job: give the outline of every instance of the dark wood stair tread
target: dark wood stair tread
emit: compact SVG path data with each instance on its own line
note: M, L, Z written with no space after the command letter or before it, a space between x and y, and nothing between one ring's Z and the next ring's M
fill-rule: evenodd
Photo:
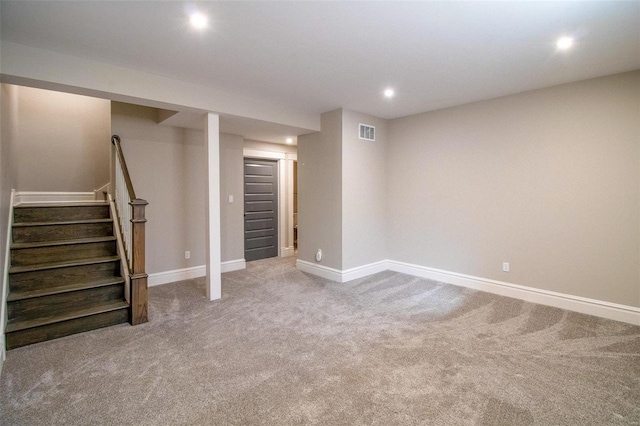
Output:
M96 224L97 223L110 223L114 221L110 218L106 218L102 219L96 219L74 220L70 221L48 222L28 222L14 223L13 226L14 228L19 227L33 227L46 226L69 225Z
M118 301L100 305L63 314L54 317L38 318L6 324L6 333L10 333L33 328L66 321L90 316L122 309L129 309L129 304L125 301Z
M13 209L38 208L61 207L80 207L103 206L109 206L109 203L105 201L87 201L85 202L73 202L51 203L23 203L15 205Z
M46 263L24 266L11 266L9 270L9 274L28 272L35 271L70 267L87 265L101 263L105 263L119 261L121 257L117 256L105 256L94 258L89 258L80 260L59 262Z
M10 302L28 299L47 296L81 290L96 288L112 285L120 284L124 284L125 280L121 277L108 277L110 278L105 278L55 286L28 291L18 292L10 292L6 300Z
M67 240L49 241L43 242L21 243L14 243L11 245L11 249L23 249L43 247L50 247L66 245L94 243L116 241L116 236L107 236L105 237L94 237L77 239Z

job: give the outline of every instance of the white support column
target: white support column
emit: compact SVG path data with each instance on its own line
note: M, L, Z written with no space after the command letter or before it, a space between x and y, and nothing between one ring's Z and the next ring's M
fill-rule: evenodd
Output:
M220 192L219 135L219 115L208 112L204 118L204 140L206 152L207 170L206 201L206 217L207 221L206 246L206 293L209 300L221 299L221 243L220 220Z

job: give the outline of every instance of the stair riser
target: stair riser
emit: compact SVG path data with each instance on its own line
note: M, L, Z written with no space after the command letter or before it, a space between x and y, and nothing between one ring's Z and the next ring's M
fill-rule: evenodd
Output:
M41 342L66 336L118 324L124 323L129 321L129 309L118 310L57 323L25 330L17 331L6 334L6 341L7 349L12 349L31 344Z
M105 223L71 224L67 225L56 225L17 227L13 228L13 243L28 243L39 242L68 240L85 238L113 236L113 222L107 222Z
M50 318L70 311L87 308L103 302L116 301L121 301L124 297L124 284L114 284L114 285L58 294L11 302L7 303L9 323L38 318Z
M49 287L86 281L87 277L91 277L97 279L120 276L120 262L118 261L104 263L76 266L9 274L9 285L11 290L23 292L32 291L44 287Z
M14 223L35 222L55 222L79 220L100 219L105 219L110 217L109 205L102 205L100 206L84 206L44 207L18 207L14 208Z
M17 249L11 249L11 262L12 266L26 266L44 263L61 262L86 259L107 256L112 256L117 254L115 241L101 242L44 247Z

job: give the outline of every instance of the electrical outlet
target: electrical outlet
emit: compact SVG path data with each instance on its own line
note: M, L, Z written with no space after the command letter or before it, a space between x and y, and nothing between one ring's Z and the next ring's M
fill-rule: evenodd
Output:
M322 260L322 250L320 249L318 249L316 255L316 261L319 262Z
M510 270L510 266L508 262L503 262L502 267L503 272L509 272Z
M185 259L190 259L190 251L185 251Z

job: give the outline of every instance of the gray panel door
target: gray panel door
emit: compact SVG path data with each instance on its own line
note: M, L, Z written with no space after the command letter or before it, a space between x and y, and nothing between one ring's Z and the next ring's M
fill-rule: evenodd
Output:
M276 161L251 159L245 158L244 163L244 218L245 240L245 260L249 261L278 256L278 178Z

